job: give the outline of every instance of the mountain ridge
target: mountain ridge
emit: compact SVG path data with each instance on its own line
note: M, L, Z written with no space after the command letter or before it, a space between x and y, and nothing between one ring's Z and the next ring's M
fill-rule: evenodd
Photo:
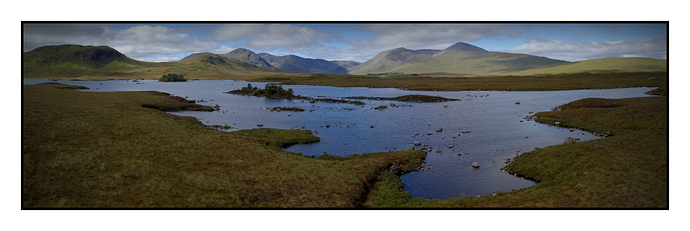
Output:
M27 52L22 52L22 76L30 78L35 77L65 76L69 77L84 76L113 76L119 78L129 78L126 76L152 76L169 73L180 73L198 76L247 75L262 73L287 73L291 72L362 75L411 75L483 76L560 74L566 73L589 72L595 73L636 71L649 72L667 71L667 60L647 58L610 58L569 62L525 54L487 51L472 45L460 42L452 45L443 50L424 49L412 50L402 47L383 51L364 63L343 60L331 61L320 59L311 59L293 55L277 56L266 53L257 54L244 48L234 50L225 54L214 54L207 52L193 53L178 61L164 62L149 62L133 60L110 46L89 46L65 44L39 47ZM251 62L252 58L256 62L265 63L257 66ZM233 55L238 58L228 58Z
M402 48L398 48L381 52L373 58L364 63L350 72L352 74L392 73L405 74L419 74L442 73L460 75L487 75L527 69L541 66L567 62L566 61L553 59L525 54L518 54L499 52L491 52L473 45L462 42L458 42L450 46L445 49L432 54L417 52Z
M275 73L284 72L272 67L260 67L244 61L213 54L198 54L180 61L162 62L147 62L131 59L113 48L105 46L59 45L50 45L37 48L31 51L22 53L22 76L27 77L44 77L57 76L68 77L91 76L119 76L123 77L146 76L158 76L168 73L178 73L188 75L214 75L223 74L227 75L270 72Z
M347 68L340 65L336 62L322 59L316 59L306 58L294 55L278 56L266 53L259 53L258 56L262 57L270 63L275 67L282 70L289 71L305 73L329 73L331 74L336 73L345 74L349 72Z

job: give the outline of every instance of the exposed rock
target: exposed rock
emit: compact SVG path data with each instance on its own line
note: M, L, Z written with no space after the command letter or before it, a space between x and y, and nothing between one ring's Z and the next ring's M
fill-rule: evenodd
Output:
M520 103L518 100L515 104L519 105Z
M580 140L580 138L568 137L566 137L564 143L571 143L576 142Z
M479 164L477 162L473 162L472 165L473 168L479 168Z
M437 127L436 132L440 132L444 129L441 128L438 128Z
M421 145L421 143L417 141L414 141L414 145L417 146Z
M261 124L257 124L258 127L263 127L265 125Z
M419 133L418 132L414 132L414 135L418 135Z
M449 145L446 147L450 148L453 148L453 145Z

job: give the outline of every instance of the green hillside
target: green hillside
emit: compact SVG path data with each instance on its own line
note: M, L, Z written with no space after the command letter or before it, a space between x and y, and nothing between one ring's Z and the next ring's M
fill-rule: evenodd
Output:
M157 78L164 74L171 73L178 73L193 78L213 76L239 75L283 72L275 68L269 67L259 67L250 63L213 54L201 54L192 56L180 61L166 62L159 63L138 61L127 57L113 48L102 46L60 45L58 46L48 46L40 47L28 52L23 52L22 63L22 73L24 78L120 78Z
M565 74L587 72L595 73L608 72L663 72L667 70L667 59L639 58L604 58L602 59L597 59L551 65L519 71L515 71L507 73L513 75L533 75L556 74Z
M430 50L422 50L416 51L403 48L398 48L382 52L370 60L353 69L350 73L362 75L380 73L423 74L477 75L486 75L510 71L521 70L548 65L563 63L564 61L529 55L498 52L490 52L478 47L465 43L459 42L441 51L431 53Z
M440 51L436 50L411 50L403 48L396 48L379 53L373 58L353 68L350 72L350 74L361 75L376 73L398 72L396 71L392 71L401 66L404 66L407 60L411 59L407 63L412 62L427 63L431 59L431 55ZM409 59L413 57L415 58Z
M222 54L220 55L224 57L238 59L255 65L261 67L273 67L271 64L255 53L253 51L242 48L238 48L226 54Z
M24 52L22 57L23 77L54 76L67 76L74 77L84 75L96 75L108 73L115 73L135 71L152 65L131 59L114 49L106 46L57 45L59 46L46 46L37 48L29 52Z

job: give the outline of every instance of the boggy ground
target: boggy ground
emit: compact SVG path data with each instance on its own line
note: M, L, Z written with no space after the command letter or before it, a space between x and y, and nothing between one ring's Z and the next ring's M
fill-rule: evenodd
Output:
M622 99L583 99L564 105L554 111L535 114L538 122L568 127L574 127L609 136L601 139L552 146L535 150L516 157L505 167L508 172L537 180L539 184L528 188L478 197L438 200L415 198L403 191L400 178L395 175L418 168L424 152L412 150L351 156L343 158L326 155L316 159L281 151L280 147L301 142L315 142L319 139L306 131L267 129L255 129L229 133L205 128L196 118L175 116L143 105L161 104L174 109L176 102L167 95L155 92L122 92L100 93L74 91L72 86L57 84L23 85L22 120L22 208L63 207L135 208L194 207L361 207L386 208L411 207L434 208L438 207L561 208L668 208L668 97L658 97Z
M156 92L79 92L69 85L55 84L41 84L22 86L22 208L70 207L75 208L158 208L261 207L265 208L280 207L296 208L307 207L361 207L369 190L380 174L392 167L398 171L408 171L418 167L425 153L420 149L352 156L345 158L325 157L316 159L282 151L279 147L302 142L317 142L318 138L307 131L267 129L255 129L229 133L206 127L195 118L172 115L154 108L184 109L189 102L176 101L167 95Z
M612 99L591 98L579 100L560 106L553 111L537 113L536 121L548 124L559 122L559 126L577 128L608 136L601 139L550 146L522 154L514 158L506 167L507 172L539 181L538 185L510 192L498 192L494 195L443 200L430 200L411 197L408 193L401 190L403 186L399 178L384 171L382 179L376 184L365 205L373 207L492 207L511 208L518 207L541 208L668 208L668 97L646 97L644 98Z

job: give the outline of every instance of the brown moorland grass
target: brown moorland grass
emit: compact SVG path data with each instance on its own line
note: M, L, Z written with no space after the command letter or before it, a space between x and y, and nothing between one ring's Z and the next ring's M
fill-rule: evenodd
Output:
M667 72L623 72L601 73L585 73L520 76L487 76L465 77L440 77L426 76L412 77L406 76L382 78L378 77L345 75L341 76L328 76L321 74L313 74L308 76L298 75L284 75L272 77L271 76L243 79L249 81L280 82L284 84L315 85L341 87L397 88L407 90L436 91L490 90L495 91L549 91L556 90L626 88L631 87L659 87L668 85Z
M61 84L22 85L22 208L137 208L284 207L292 208L311 207L359 207L366 198L369 187L378 179L378 174L392 166L407 166L423 157L423 151L410 150L362 155L345 158L312 158L284 152L276 147L292 142L311 142L317 138L307 131L263 129L229 133L206 127L195 118L176 116L141 105L164 102L168 104L182 103L157 92L79 92Z
M463 198L443 200L430 200L412 197L408 193L401 191L402 185L399 178L387 173L382 174L382 180L376 184L365 205L373 207L481 207L524 208L669 208L668 186L668 97L646 97L644 98L612 99L600 99L594 98L578 100L564 105L557 111L536 113L538 122L552 124L557 122L566 127L576 127L601 134L609 132L610 136L595 140L550 146L525 153L515 158L505 167L509 173L519 175L536 180L538 184L528 188L479 197Z

